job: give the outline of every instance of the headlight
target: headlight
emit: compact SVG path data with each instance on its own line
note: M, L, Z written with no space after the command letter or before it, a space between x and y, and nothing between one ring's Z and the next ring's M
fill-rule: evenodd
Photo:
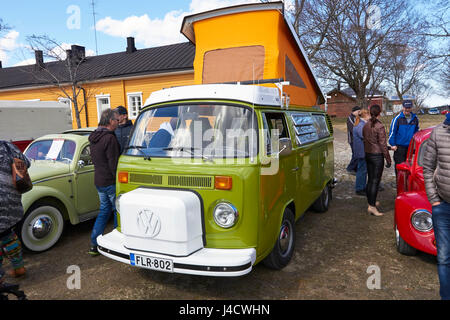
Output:
M115 207L117 212L120 213L120 201L119 201L122 195L123 194L120 194L116 197L115 202Z
M413 213L413 214L411 218L411 222L414 228L419 231L423 232L427 232L431 230L433 228L432 217L430 212L426 210L418 210Z
M236 208L232 205L228 203L219 203L214 209L213 215L215 220L216 224L223 228L229 228L233 226L237 222L238 218L238 212Z

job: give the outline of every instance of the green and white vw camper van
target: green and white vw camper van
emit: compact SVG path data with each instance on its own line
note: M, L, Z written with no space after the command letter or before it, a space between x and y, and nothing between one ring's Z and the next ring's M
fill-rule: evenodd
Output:
M168 272L214 276L239 276L249 273L255 264L262 261L271 268L280 269L288 264L293 254L295 245L295 222L311 207L317 211L326 211L329 206L334 175L333 136L332 125L326 113L318 109L288 106L278 88L252 85L226 84L209 84L169 88L152 93L136 121L128 146L119 161L117 177L117 207L119 227L111 232L98 237L99 251L105 256L134 266Z

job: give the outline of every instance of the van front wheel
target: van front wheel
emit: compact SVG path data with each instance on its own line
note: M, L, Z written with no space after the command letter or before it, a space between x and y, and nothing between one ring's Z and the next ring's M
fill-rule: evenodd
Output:
M263 263L268 267L274 269L279 270L285 267L290 261L292 257L294 251L295 245L295 217L292 211L288 208L286 208L284 213L283 218L277 240L273 248L271 253L264 259Z

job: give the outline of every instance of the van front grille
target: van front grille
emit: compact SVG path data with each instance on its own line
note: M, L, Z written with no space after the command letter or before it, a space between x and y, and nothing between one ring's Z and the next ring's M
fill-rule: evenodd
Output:
M207 188L211 188L212 186L212 177L196 176L168 176L168 185L170 186L183 187L192 187Z
M212 189L214 186L214 177L210 176L190 176L168 175L156 175L137 173L130 173L129 182L135 184L150 185L173 187L184 188L182 187L197 188Z
M163 181L163 177L160 175L154 175L140 174L130 173L130 182L133 183L151 184L162 185Z

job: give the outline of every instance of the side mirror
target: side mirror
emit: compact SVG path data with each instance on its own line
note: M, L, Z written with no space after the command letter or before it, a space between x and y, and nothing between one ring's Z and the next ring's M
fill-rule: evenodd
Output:
M399 171L410 171L410 166L407 162L403 162L401 163L396 165L396 169Z
M290 139L288 138L280 138L279 143L279 150L278 154L283 156L291 154L292 150L292 143Z
M85 162L83 160L80 160L77 162L78 168L82 169L80 168L83 168L85 166Z

